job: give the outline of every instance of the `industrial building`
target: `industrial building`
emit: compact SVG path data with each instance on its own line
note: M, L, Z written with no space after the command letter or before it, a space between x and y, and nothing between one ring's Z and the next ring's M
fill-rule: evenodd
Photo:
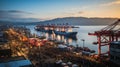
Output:
M118 41L110 43L110 61L111 61L119 65L120 65L120 41Z

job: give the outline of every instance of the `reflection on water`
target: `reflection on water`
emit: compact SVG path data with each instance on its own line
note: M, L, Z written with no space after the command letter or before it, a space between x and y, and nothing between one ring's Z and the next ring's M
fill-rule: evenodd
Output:
M66 36L57 35L53 33L54 34L45 33L41 33L43 34L45 34L46 38L49 39L61 41L65 42L67 44L71 43L78 40L77 39L76 37L72 38L64 37ZM40 33L42 32L38 32Z
M76 38L68 38L63 36L52 34L44 33L35 31L34 28L35 26L34 25L30 26L26 26L31 29L31 33L37 33L35 34L42 36L40 35L44 35L48 38L56 39L60 41L64 41L65 43L69 43L69 45L77 46L75 45L77 44L82 47L83 46L83 42L80 40L83 39L85 40L85 47L89 47L90 49L94 49L97 53L97 46L92 44L93 42L97 41L97 37L95 36L91 36L87 34L90 32L92 32L97 31L105 27L106 26L79 26L79 28L75 28L74 27L73 32L78 32L76 36ZM100 49L104 50L102 51L105 52L106 52L107 48L105 47L104 47Z

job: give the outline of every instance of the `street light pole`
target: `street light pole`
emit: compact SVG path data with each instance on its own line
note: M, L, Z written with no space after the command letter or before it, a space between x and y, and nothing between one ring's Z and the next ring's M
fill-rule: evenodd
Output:
M84 51L85 40L83 39L80 40L83 41L83 49Z
M40 42L38 42L38 46L39 54L39 66L41 67L40 56Z

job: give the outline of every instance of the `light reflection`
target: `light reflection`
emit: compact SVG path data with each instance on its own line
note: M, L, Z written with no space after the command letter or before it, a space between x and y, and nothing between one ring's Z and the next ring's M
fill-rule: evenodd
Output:
M58 36L57 34L57 38L60 42L61 38L59 35Z
M47 39L49 36L49 34L47 33L45 35Z
M72 43L72 39L70 37L68 40L68 43Z
M64 41L64 43L69 44L73 42L77 42L73 40L75 39L64 37L66 36L57 35L53 32L52 34L48 33L44 33L40 32L47 37L45 38L48 39L56 40L60 41ZM72 32L72 28L66 29L62 28L64 29L60 29L62 31L67 30L68 32ZM45 29L48 29L46 26ZM59 29L58 27L57 30L59 30Z
M64 37L64 36L61 36L62 40L63 42L65 38Z
M65 40L67 39L64 39L65 44L69 43Z

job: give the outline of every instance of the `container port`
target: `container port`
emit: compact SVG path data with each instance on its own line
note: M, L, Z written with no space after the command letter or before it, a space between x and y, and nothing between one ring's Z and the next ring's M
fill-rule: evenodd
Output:
M114 62L116 62L113 58L113 54L115 54L111 51L114 51L113 47L111 47L110 48L110 43L111 45L115 43L117 45L119 45L119 42L117 43L119 36L118 33L120 32L117 30L113 30L117 32L118 32L113 35L117 37L118 38L113 37L114 36L109 33L106 33L112 30L111 29L115 28L117 25L119 21L118 19L118 21L108 26L101 30L103 33L97 31L94 35L98 35L101 34L101 38L103 34L104 36L105 41L104 42L99 39L100 35L98 38L98 55L96 54L95 56L94 52L96 51L89 49L90 48L84 46L84 39L81 39L82 42L83 40L83 47L77 46L76 47L65 43L60 41L48 39L47 40L45 36L40 36L36 34L31 34L30 29L27 28L23 26L7 26L9 27L3 30L2 29L1 27L0 40L1 40L0 45L1 51L0 49L0 54L1 62L4 62L1 60L8 58L20 57L23 56L27 61L28 59L30 63L29 66L38 67L58 67L66 67L64 66L73 67L87 67L85 66L92 67L92 66L99 67L114 66L118 66L119 64L120 63L115 64ZM102 43L108 43L109 49L108 47L109 52L108 53L110 54L106 55L100 54L100 47ZM115 40L113 39L110 40L112 41L108 41L105 38L105 36L109 36L110 37L115 38ZM118 50L116 48L115 50L119 52L119 47ZM88 35L93 35L93 34L88 33L90 34ZM6 65L4 64L0 64L1 65ZM103 32L105 31L107 31L107 32ZM112 25L112 28L110 28L111 27ZM10 65L9 62L8 64ZM114 25L115 23L116 25ZM111 33L113 34L113 32ZM113 60L111 61L109 60ZM7 60L6 62L8 62ZM109 29L108 28L109 26ZM118 57L119 59L119 56Z
M120 0L0 0L0 67L120 67Z

